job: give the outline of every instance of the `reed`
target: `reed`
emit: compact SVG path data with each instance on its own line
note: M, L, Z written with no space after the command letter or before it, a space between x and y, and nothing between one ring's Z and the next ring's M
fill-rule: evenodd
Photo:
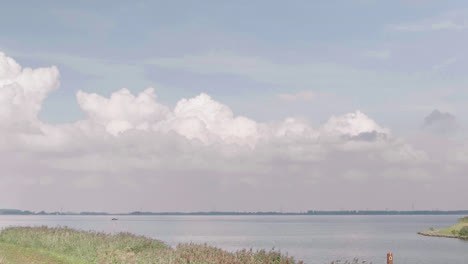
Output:
M180 264L184 263L203 264L275 264L289 264L298 263L291 257L283 255L277 251L253 250L242 250L234 252L228 252L215 247L205 245L187 244L180 244L176 248L172 248L160 241L126 233L122 233L113 235L96 232L81 231L68 228L30 227L15 227L3 230L0 234L0 248L5 245L17 248L19 252L36 250L40 255L62 260L58 263L124 263L129 264L146 263L163 263ZM0 250L0 260L5 263L9 263L5 256L2 256ZM9 256L11 260L16 256ZM17 263L13 259L12 263Z

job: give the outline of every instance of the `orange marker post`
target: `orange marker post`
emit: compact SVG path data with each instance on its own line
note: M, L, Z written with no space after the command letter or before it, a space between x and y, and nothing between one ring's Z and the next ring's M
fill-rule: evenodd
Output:
M387 256L387 264L393 264L393 257L392 253L388 253Z

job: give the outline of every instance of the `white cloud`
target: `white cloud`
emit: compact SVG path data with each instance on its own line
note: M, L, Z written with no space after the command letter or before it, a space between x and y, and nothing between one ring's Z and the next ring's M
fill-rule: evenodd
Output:
M355 113L349 113L338 117L332 116L321 128L321 134L326 137L329 136L342 136L355 137L364 136L368 134L375 133L385 135L389 135L390 131L387 129L380 126L373 120L368 117L360 111L356 111Z
M153 88L148 88L136 96L132 95L130 91L125 88L113 93L109 99L103 97L97 94L90 94L80 91L77 94L77 99L80 106L87 114L90 120L106 127L107 131L114 135L133 128L138 129L148 129L150 125L158 121L165 119L169 112L169 108L156 102L157 97Z
M92 209L97 196L82 197L83 190L113 197L108 210L120 209L122 204L141 207L150 210L186 210L187 200L180 197L190 197L191 210L209 210L213 204L228 210L250 209L275 210L274 206L284 198L293 206L289 209L310 209L307 201L321 191L333 191L337 180L344 178L366 184L382 171L399 172L408 170L407 179L430 180L435 178L426 167L430 159L424 151L415 148L410 143L392 135L390 131L360 111L332 117L320 127L312 127L307 120L293 117L271 122L259 122L243 116L236 116L230 108L205 94L179 101L173 109L158 102L155 89L149 88L136 95L125 89L114 92L109 98L93 93L77 92L77 101L88 118L69 124L51 125L37 119L37 114L47 93L58 87L59 74L56 68L23 69L13 60L2 54L0 58L0 158L4 163L2 181L11 183L8 189L26 196L36 195L38 190L44 193L24 205L41 209L39 201L55 202L53 198L60 192L68 192L61 202L72 204L79 209ZM231 204L240 194L245 197L246 203ZM0 186L0 199L9 194ZM157 207L153 201L170 201ZM207 194L215 196L215 200L206 198ZM307 188L319 188L313 192Z
M168 131L172 130L190 139L198 139L205 143L212 143L221 140L222 142L231 143L245 144L253 146L260 135L258 135L257 123L252 120L242 116L234 117L233 113L229 107L213 100L211 97L205 94L202 94L192 99L183 99L178 102L171 116L167 119L160 123L155 124L154 128L159 131Z
M42 103L48 93L58 87L59 83L59 73L56 67L32 69L27 67L23 69L12 59L6 56L4 53L0 52L0 118L3 124L8 123L23 124L37 121L37 116L41 108Z

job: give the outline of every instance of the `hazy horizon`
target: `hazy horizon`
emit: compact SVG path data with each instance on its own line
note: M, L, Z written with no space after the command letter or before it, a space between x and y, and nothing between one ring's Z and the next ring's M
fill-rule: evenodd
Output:
M466 74L468 35L468 4L464 1L405 0L388 2L356 0L314 2L305 1L203 2L126 1L65 3L61 1L44 1L37 3L10 2L2 5L0 47L0 207L36 211L95 211L118 212L146 211L159 212L230 211L387 210L466 210L468 178L468 78Z

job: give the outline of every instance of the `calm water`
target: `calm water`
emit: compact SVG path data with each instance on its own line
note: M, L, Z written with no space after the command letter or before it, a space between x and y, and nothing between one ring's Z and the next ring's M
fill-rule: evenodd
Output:
M56 226L66 226L84 230L93 230L113 233L124 231L159 239L173 246L183 242L205 243L228 250L234 250L243 248L266 249L275 248L306 262L324 264L336 259L352 259L356 257L363 260L371 261L375 264L386 263L386 252L393 252L395 264L468 264L468 242L455 239L424 237L415 233L430 227L438 228L447 227L455 223L460 216L119 216L119 221L111 221L109 216L0 216L0 228L11 226L35 226L39 225Z

